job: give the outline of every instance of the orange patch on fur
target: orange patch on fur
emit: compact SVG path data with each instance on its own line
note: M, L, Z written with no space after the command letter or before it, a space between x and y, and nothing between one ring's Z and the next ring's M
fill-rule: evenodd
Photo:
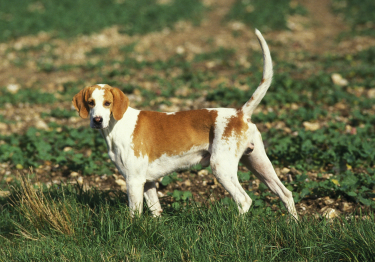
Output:
M141 111L138 116L137 124L133 133L133 140L135 156L138 157L147 155L150 163L166 154L167 156L178 155L191 149L192 147L212 143L214 131L214 127L217 116L217 111L202 109L200 110L195 110L178 112L171 114L149 111Z
M95 86L90 86L92 87L87 87L83 89L78 93L74 96L72 102L75 108L78 112L81 118L87 118L89 114L89 107L87 103L88 101L91 97L91 95L95 88Z
M226 127L222 136L222 139L227 140L231 137L235 137L237 141L237 150L240 148L242 139L243 140L244 135L248 129L248 125L244 120L244 115L242 111L243 110L238 110L235 116L230 117Z

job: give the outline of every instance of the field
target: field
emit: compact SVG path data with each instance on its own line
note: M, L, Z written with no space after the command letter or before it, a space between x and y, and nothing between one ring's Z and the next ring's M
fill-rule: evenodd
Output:
M16 1L2 2L0 10L0 224L0 261L213 261L310 261L339 260L370 261L374 258L375 232L374 214L375 202L375 78L375 4L370 0L364 0L360 6L353 0L279 0L261 1L257 0L215 1L208 0L72 1L27 0L21 5ZM269 44L274 64L274 81L252 119L262 133L267 153L280 179L292 191L301 223L291 220L278 197L273 194L243 166L239 166L238 176L242 185L254 201L250 213L240 217L232 199L214 177L210 168L196 167L171 174L156 183L164 211L161 219L152 218L147 208L143 217L129 218L125 182L108 158L104 139L94 130L90 129L88 121L80 119L71 104L72 97L83 87L98 83L106 83L120 88L128 95L132 108L172 112L183 110L218 107L241 107L251 96L262 77L262 54L254 32L255 27L260 30Z

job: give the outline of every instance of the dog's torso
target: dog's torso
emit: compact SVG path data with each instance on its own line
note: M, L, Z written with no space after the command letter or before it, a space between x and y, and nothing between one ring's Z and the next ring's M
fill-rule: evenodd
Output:
M166 113L136 110L129 107L121 120L117 121L112 117L107 128L100 130L107 143L109 156L120 170L128 170L128 172L136 172L138 168L139 173L146 174L146 181L154 181L171 172L180 169L185 169L199 163L205 158L215 157L215 153L226 154L238 162L251 139L251 135L254 125L245 118L241 110L223 108L194 110L171 113Z

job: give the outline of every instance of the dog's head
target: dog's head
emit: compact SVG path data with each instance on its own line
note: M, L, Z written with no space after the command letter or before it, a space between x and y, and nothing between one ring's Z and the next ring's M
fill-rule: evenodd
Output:
M74 96L72 102L79 114L81 118L86 118L90 115L90 125L92 128L99 129L107 128L108 127L111 116L116 120L120 120L123 116L128 107L129 103L129 99L120 89L112 87L108 85L100 84L84 88L84 89Z

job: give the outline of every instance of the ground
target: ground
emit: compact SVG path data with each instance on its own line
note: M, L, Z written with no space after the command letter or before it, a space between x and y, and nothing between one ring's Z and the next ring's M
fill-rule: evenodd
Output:
M208 92L223 84L227 86L232 85L242 90L256 87L258 83L254 82L251 87L240 77L238 81L231 78L237 68L254 68L261 69L262 61L251 54L261 51L252 27L238 21L222 22L235 1L221 0L215 1L205 0L204 4L209 9L198 26L191 21L178 21L174 28L165 28L161 31L134 35L120 34L117 26L108 27L97 33L66 39L56 38L50 33L44 32L7 41L0 44L0 86L17 90L29 89L34 92L51 94L56 99L54 103L5 102L0 111L3 122L0 126L2 135L24 134L31 126L48 132L52 123L60 127L89 128L88 120L81 119L75 114L68 96L61 95L72 85L77 90L91 84L100 83L111 75L113 81L127 83L135 88L128 93L132 107L149 110L174 111L201 108L224 106L222 101L206 99ZM272 53L277 53L277 61L293 63L304 71L297 70L292 76L294 82L312 76L323 69L321 64L314 63L314 59L304 60L302 53L308 53L310 57L339 56L352 55L375 45L375 37L358 35L348 38L339 38L340 34L349 30L349 26L341 16L332 12L330 2L325 0L307 1L309 0L291 1L291 5L300 3L307 11L307 15L288 15L287 30L265 30L263 34L269 45ZM142 67L136 70L132 69L126 73L125 65L115 62L130 58L140 63L152 63L159 60L166 61L175 57L182 57L187 61L193 61L198 55L220 50L236 50L228 61L213 59L195 63L194 71L215 72L214 76L204 79L204 84L210 90L203 90L200 97L194 96L189 84L177 83L181 85L167 103L161 95L150 99L145 97L148 91L157 95L164 93L163 78L166 82L183 73L184 69L175 66L169 70L155 70L149 67ZM101 190L125 190L124 183L117 170L112 165L106 174L83 174L82 170L71 169L68 165L57 164L54 160L46 160L33 168L32 181L50 185L62 182L82 184L86 188L96 187ZM195 170L181 171L171 184L158 182L159 193L168 205L173 198L167 194L175 190L191 192L195 200L200 202L220 200L229 195L208 170ZM329 207L338 212L348 213L363 205L344 198L332 198L327 195L317 198L312 196L302 199L296 206L301 215L315 213L323 214ZM17 172L24 173L30 172L28 166L18 165L10 160L0 164L0 179L12 184L17 176ZM276 171L282 181L291 181L303 172L291 166L275 165ZM283 121L256 123L262 134L266 133L271 127L293 135ZM326 172L322 176L318 176L319 170L314 169L307 172L308 179L312 181L324 181L333 175ZM241 183L246 190L253 190L255 195L259 195L259 180L255 179ZM96 148L75 149L74 146L65 146L64 153L73 150L89 157ZM279 206L274 204L275 195L269 195L264 200L273 209L278 210ZM255 113L266 113L276 109L272 106L260 105ZM57 109L68 112L68 117L51 116L51 112ZM348 105L336 103L332 110L348 111ZM98 71L94 68L101 62L105 63ZM314 126L307 123L304 128L314 130ZM277 67L275 74L283 72L283 67ZM362 90L362 94L369 95L369 90ZM247 172L246 168L241 166L240 171ZM230 102L228 106L238 106ZM151 74L155 79L147 78ZM355 132L350 125L350 132ZM3 190L7 190L6 186L2 186ZM270 89L278 88L272 85ZM325 125L323 119L320 125Z

